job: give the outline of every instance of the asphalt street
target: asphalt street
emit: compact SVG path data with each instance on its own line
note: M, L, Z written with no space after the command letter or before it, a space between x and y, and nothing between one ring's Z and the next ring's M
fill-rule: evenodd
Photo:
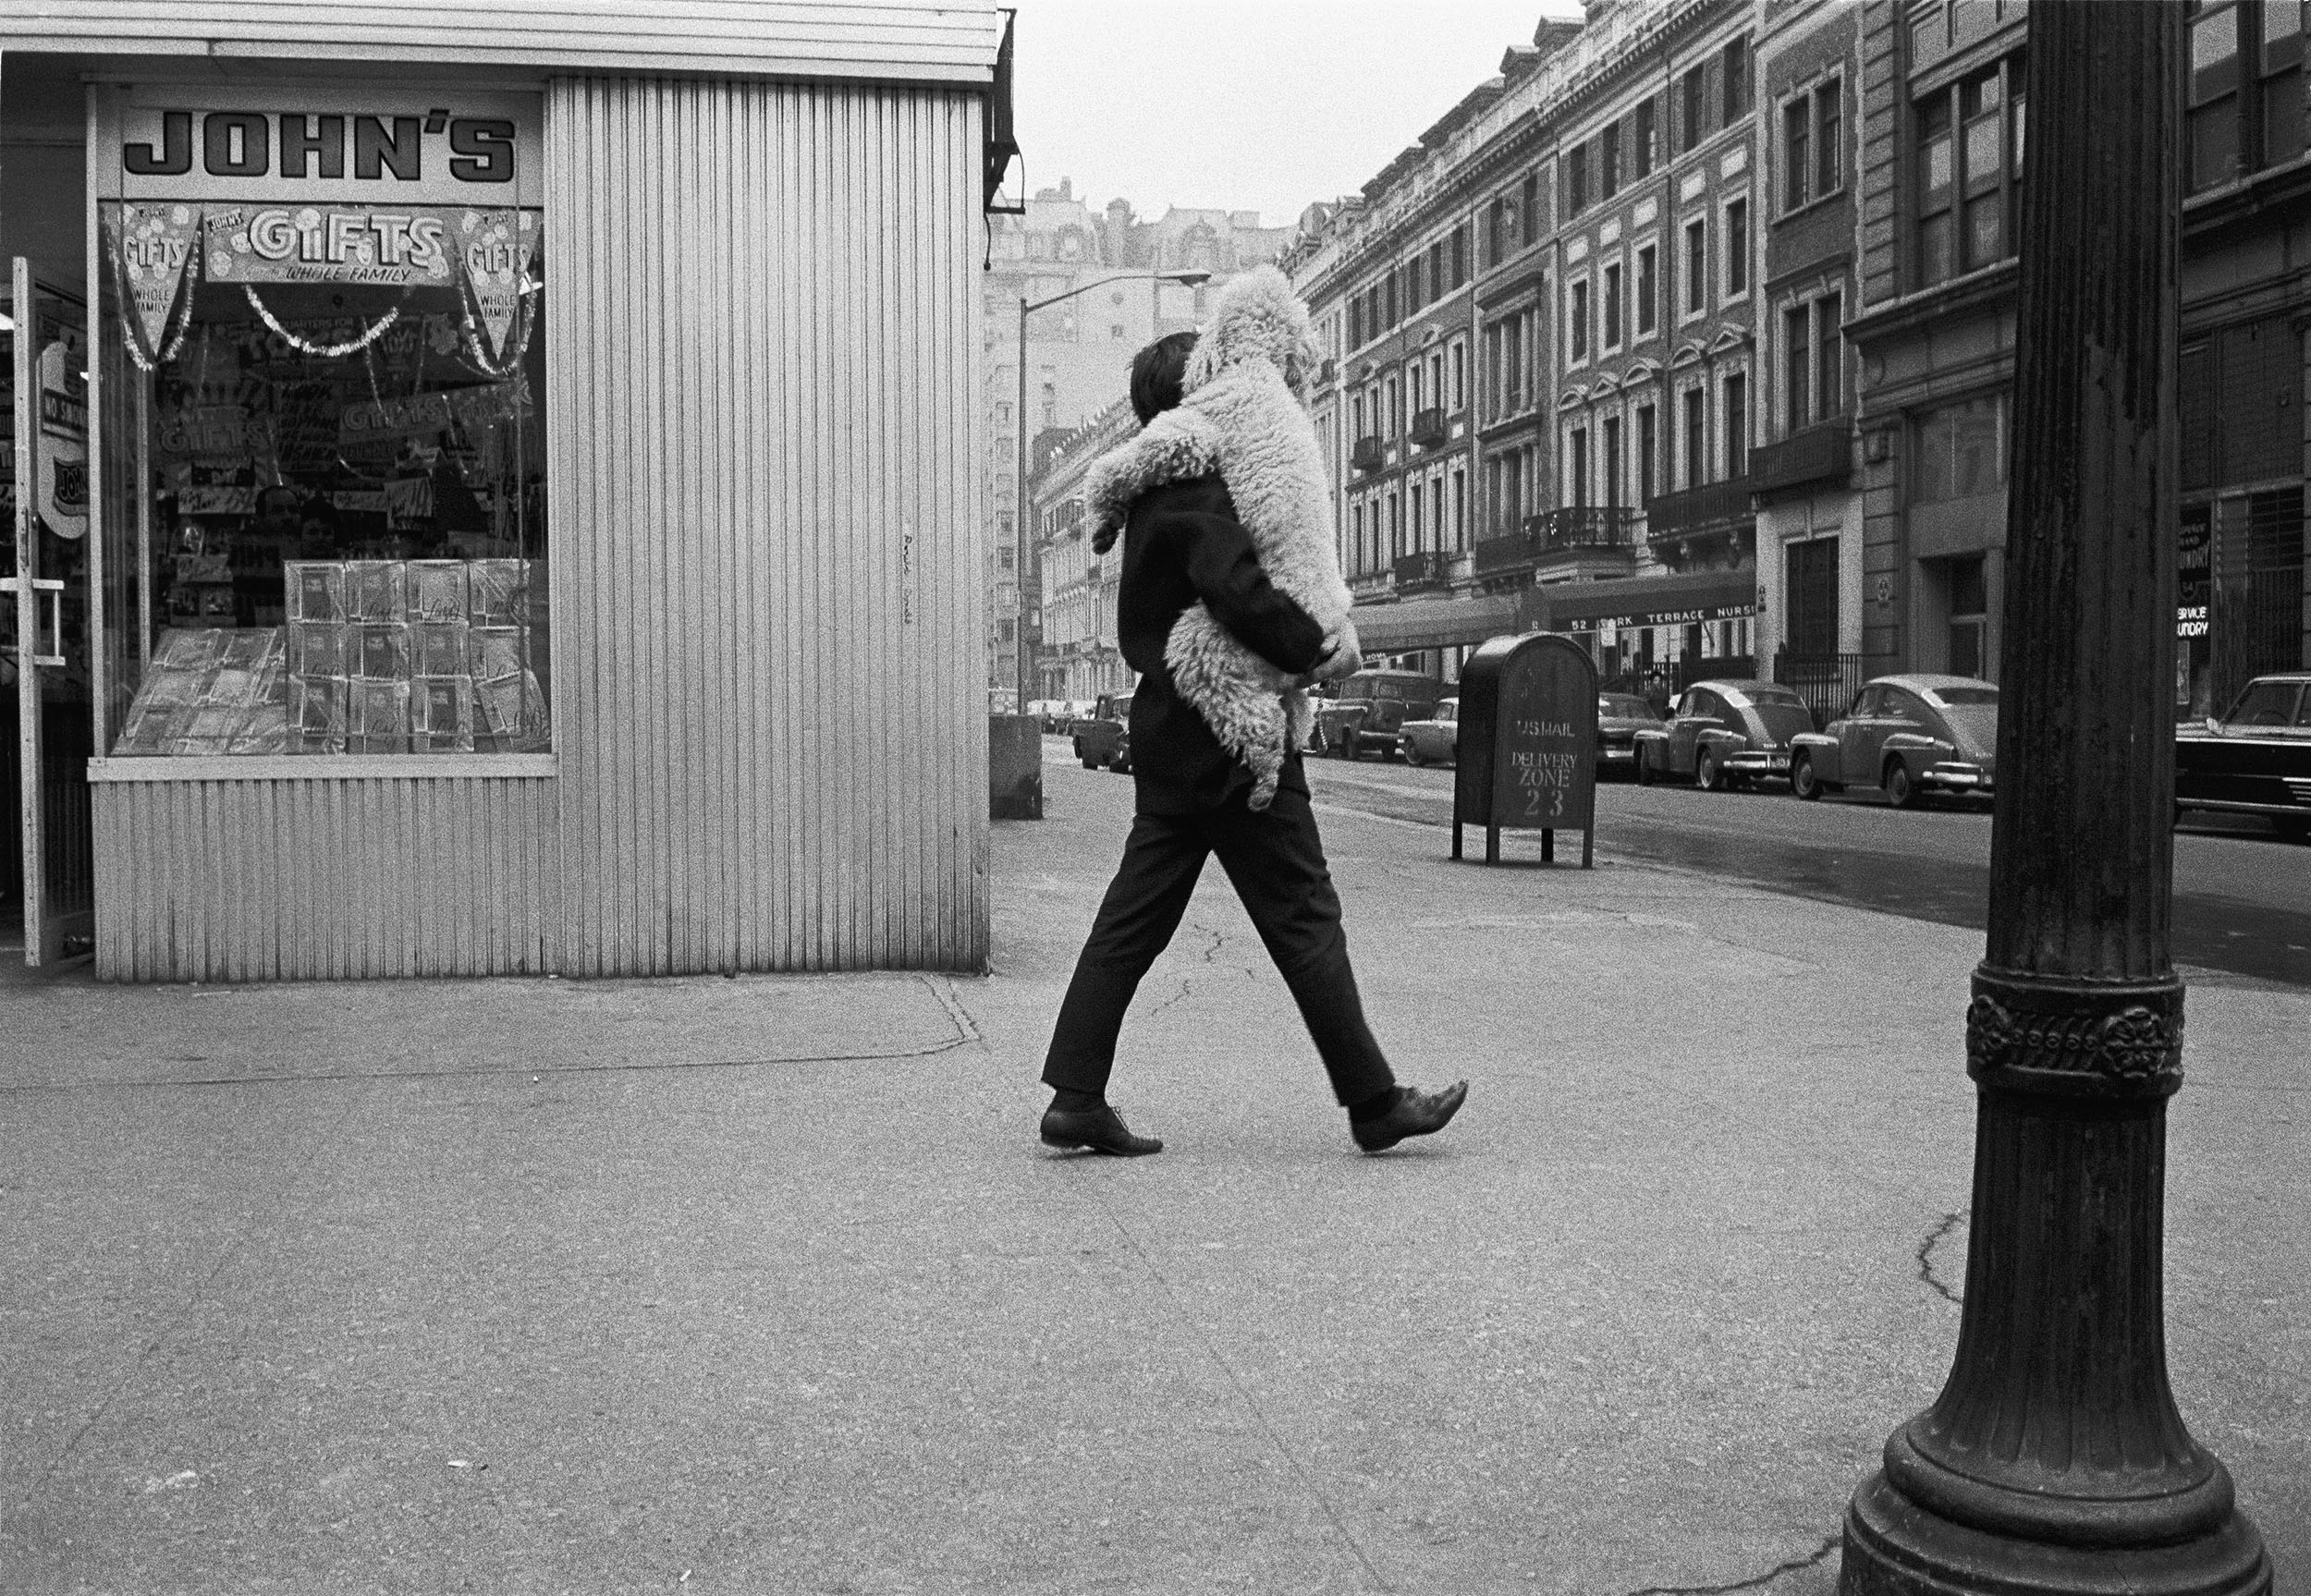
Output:
M1987 923L1992 821L1987 801L1932 799L1916 810L1896 811L1874 792L1849 793L1801 803L1780 784L1745 792L1706 793L1684 785L1642 787L1618 781L1598 784L1597 847L1611 857L1705 873L1731 883L1977 930ZM2256 822L2192 823L2178 831L2175 848L2174 956L2178 964L2311 988L2311 847L2281 841ZM1314 759L1307 767L1318 802L1444 829L1451 823L1451 769Z

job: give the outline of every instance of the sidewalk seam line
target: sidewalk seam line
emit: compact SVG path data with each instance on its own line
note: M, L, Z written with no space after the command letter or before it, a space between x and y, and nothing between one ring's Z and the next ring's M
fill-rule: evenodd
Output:
M1100 1205L1123 1240L1162 1290L1168 1312L1203 1345L1206 1353L1224 1374L1271 1444L1337 1531L1378 1590L1387 1593L1394 1590L1296 1455L1287 1446L1264 1410L1205 1329L1182 1310L1171 1282L1154 1263L1103 1195Z

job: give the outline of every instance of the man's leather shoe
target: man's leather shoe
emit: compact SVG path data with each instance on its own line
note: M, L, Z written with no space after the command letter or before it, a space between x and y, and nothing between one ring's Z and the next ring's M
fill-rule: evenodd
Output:
M1094 1110L1066 1111L1054 1107L1045 1111L1041 1123L1040 1139L1046 1145L1062 1149L1084 1149L1108 1155L1132 1157L1156 1153L1164 1147L1161 1139L1131 1134L1112 1107L1103 1103Z
M1358 1147L1367 1153L1383 1151L1410 1137L1431 1134L1443 1128L1452 1118L1465 1099L1468 1085L1464 1080L1434 1093L1409 1087L1401 1088L1397 1103L1387 1113L1367 1122L1351 1124L1351 1132Z

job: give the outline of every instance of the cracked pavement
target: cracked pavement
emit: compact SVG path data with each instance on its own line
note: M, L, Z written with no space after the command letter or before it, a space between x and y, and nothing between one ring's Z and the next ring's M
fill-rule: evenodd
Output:
M1143 988L1119 1050L1114 1098L1167 1151L1134 1162L1047 1157L1033 1139L1049 1021L1121 842L1130 783L1047 764L1048 820L997 827L995 971L984 981L897 975L156 990L9 976L0 1100L0 1584L12 1592L401 1590L1547 1592L1571 1596L1828 1595L1842 1510L1892 1428L1934 1399L1957 1337L1973 1124L1962 1026L1979 934L1607 859L1594 870L1449 864L1441 831L1327 808L1322 817L1369 1016L1408 1080L1473 1079L1469 1107L1443 1138L1357 1157L1288 997L1216 868ZM2181 1407L2271 1542L2282 1590L2311 1589L2311 1292L2302 993L2233 980L2193 984L2188 1083L2172 1108L2167 1243L2170 1361Z

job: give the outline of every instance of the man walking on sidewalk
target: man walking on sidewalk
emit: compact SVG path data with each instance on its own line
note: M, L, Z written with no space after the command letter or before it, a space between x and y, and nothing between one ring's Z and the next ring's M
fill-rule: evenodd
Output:
M1135 813L1123 855L1062 1003L1042 1078L1056 1094L1040 1125L1044 1143L1130 1157L1160 1151L1162 1141L1131 1133L1104 1097L1123 1017L1141 980L1179 926L1206 857L1216 853L1300 1008L1359 1147L1371 1153L1443 1128L1464 1100L1466 1082L1432 1093L1399 1085L1365 1022L1298 750L1288 752L1272 802L1253 809L1254 773L1226 751L1199 710L1182 698L1166 659L1166 645L1182 614L1199 601L1220 627L1279 671L1306 682L1344 677L1362 664L1351 627L1331 636L1269 579L1223 477L1210 470L1154 485L1132 501L1125 524L1118 617L1120 650L1140 676L1130 711ZM1142 426L1179 403L1195 334L1174 334L1142 350L1131 365L1131 396Z

